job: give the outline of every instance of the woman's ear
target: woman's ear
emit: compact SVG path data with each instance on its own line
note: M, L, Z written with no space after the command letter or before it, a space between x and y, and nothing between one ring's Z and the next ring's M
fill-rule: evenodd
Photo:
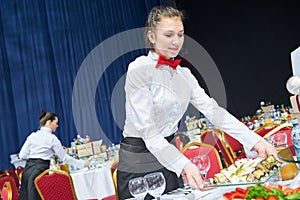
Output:
M50 125L51 121L52 120L48 120L48 122L47 120L45 125L48 126Z
M150 31L147 32L147 37L149 41L153 44L155 43L155 36L154 32Z

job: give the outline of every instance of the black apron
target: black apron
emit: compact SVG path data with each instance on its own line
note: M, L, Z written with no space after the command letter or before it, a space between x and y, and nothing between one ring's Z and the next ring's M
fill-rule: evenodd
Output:
M49 160L35 159L28 159L24 170L22 173L21 187L20 192L20 200L41 200L41 199L40 195L39 195L34 183L35 178L44 171L50 168L50 162Z
M175 172L170 171L160 164L156 158L152 155L146 147L144 142L141 138L127 137L122 140L120 145L119 156L119 161L117 175L117 180L118 198L121 200L134 197L130 193L128 187L129 180L138 177L142 177L147 174L155 172L162 172L166 180L166 188L164 193L168 192L180 187L183 187L183 182L181 177L178 178ZM170 142L174 139L174 134L166 138ZM151 195L147 194L145 200L154 199Z

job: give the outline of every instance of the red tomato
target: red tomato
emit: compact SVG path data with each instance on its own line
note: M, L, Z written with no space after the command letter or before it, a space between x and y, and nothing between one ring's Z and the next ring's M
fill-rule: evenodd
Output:
M235 192L234 191L228 192L222 195L228 199L230 199L232 194Z
M246 194L236 193L235 193L231 195L230 200L233 200L238 198L239 199L245 199L246 198Z
M300 187L294 189L294 193L300 192Z
M246 190L238 187L236 188L236 192L237 192L241 194L246 194L248 192Z
M268 195L267 200L278 200L276 196L269 196Z
M294 190L291 188L286 188L284 191L284 196L286 196L294 193Z
M255 198L255 200L266 200L264 198L260 197L259 198Z

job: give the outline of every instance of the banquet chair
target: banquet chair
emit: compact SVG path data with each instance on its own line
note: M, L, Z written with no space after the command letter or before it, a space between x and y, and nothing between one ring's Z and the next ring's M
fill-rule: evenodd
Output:
M182 150L181 151L186 157L190 159L198 156L207 154L209 156L211 164L211 166L207 173L206 178L211 178L223 168L222 164L218 151L211 145L198 142L191 142L184 146Z
M2 187L0 191L0 196L1 200L12 200L12 190L10 182L5 182Z
M242 158L246 158L246 155L242 144L237 140L233 137L223 131L222 134L222 139L223 137L228 147L228 149L232 156L234 160L234 161Z
M172 144L176 146L176 148L180 151L184 146L190 142L190 140L188 136L180 132L178 132L174 135L174 139L171 142Z
M113 161L110 167L111 171L111 175L113 175L114 171L116 170L118 166L119 160L115 160L114 163Z
M202 144L203 143L210 144L216 148L220 154L221 158L223 161L225 166L228 167L232 164L234 163L234 159L230 153L225 142L222 137L222 132L220 129L216 128L208 128L203 131L200 136Z
M21 182L22 175L24 168L25 167L19 166L18 166L15 171L15 172L17 175L19 179L19 182Z
M5 174L8 176L10 176L14 179L16 187L19 188L20 186L20 182L19 178L14 169L7 169L6 171L5 169Z
M14 180L11 176L3 175L0 177L0 181L1 195L2 199L4 200L4 196L11 200L18 200L19 198L19 193Z
M294 126L290 123L277 124L271 123L273 124L263 126L255 131L258 134L264 138L267 138L273 135L278 134L282 132L286 132L287 134L287 142L288 146L292 146L291 132L293 127Z
M269 132L280 125L281 124L275 123L266 123L268 124L264 124L264 125L259 127L259 128L255 130L256 133L263 137Z
M51 200L55 199L66 200L77 200L76 194L74 188L71 176L67 172L59 170L52 169L48 169L46 170L36 177L34 182L38 192L42 199L43 200Z

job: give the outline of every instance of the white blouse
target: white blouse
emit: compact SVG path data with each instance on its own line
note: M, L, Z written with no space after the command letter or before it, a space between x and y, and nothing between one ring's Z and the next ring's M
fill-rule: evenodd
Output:
M209 97L199 85L197 80L192 74L189 69L179 66L175 70L166 65L157 68L156 65L158 57L156 53L150 51L147 56L139 56L136 60L129 64L125 86L126 98L126 119L123 133L124 137L138 137L143 139L148 149L158 160L163 166L179 175L189 160L184 156L172 145L168 143L164 137L170 136L178 130L178 124L186 111L189 104L190 103L203 114L216 126L240 141L246 147L250 149L262 138L252 131L223 108L219 107L215 100Z
M61 143L57 137L53 134L51 129L46 127L41 127L41 129L36 132L31 133L27 138L20 151L19 156L22 159L26 160L32 158L37 158L45 160L50 160L53 155L57 155L59 159L63 161L63 162L74 166L80 169L84 168L85 161L81 160L74 159L73 157L69 156L63 148Z

